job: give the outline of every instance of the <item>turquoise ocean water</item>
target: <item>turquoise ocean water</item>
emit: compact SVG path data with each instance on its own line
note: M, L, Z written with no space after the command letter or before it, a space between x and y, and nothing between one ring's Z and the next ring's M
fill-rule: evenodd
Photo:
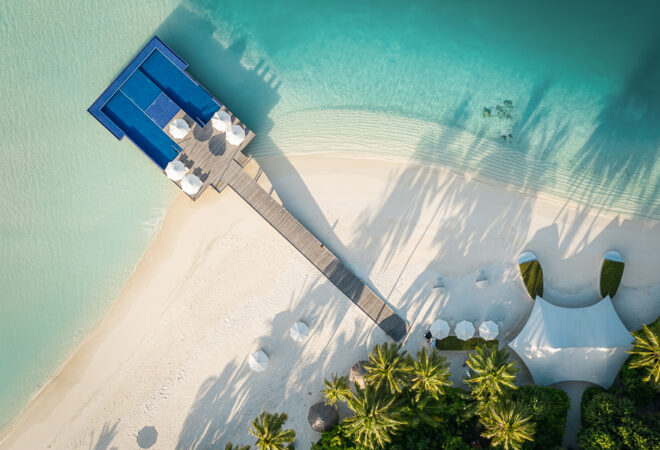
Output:
M0 5L0 132L3 175L0 226L0 424L6 423L55 370L112 303L158 226L175 190L129 142L118 142L85 112L88 107L135 52L154 32L191 64L191 72L258 134L263 143L270 129L296 112L327 110L362 110L402 116L470 133L505 146L504 156L476 151L453 155L442 145L446 137L430 134L412 156L480 173L526 189L550 192L585 204L653 219L660 219L660 37L660 2L490 1L283 1L148 1L144 2L67 0L63 2L7 0ZM286 153L288 149L257 145L259 153Z

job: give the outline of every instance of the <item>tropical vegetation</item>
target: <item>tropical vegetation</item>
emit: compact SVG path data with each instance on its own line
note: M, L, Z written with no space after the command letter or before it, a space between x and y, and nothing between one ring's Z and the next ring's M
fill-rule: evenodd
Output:
M325 404L336 407L338 402L343 402L348 400L351 394L351 390L347 376L343 376L337 377L334 373L330 380L324 380L324 388L322 391L322 395L325 401Z
M442 339L437 339L435 347L438 350L462 351L467 350L473 350L479 347L486 347L497 348L499 343L495 340L488 341L480 337L474 337L464 341L464 340L459 339L455 336L449 336Z
M623 275L625 264L619 261L612 261L605 259L603 263L601 271L600 284L600 291L603 298L608 295L613 298L618 290Z
M645 325L643 325L642 329L632 334L635 338L633 349L629 353L635 356L630 365L631 368L642 368L646 373L643 381L651 381L656 384L660 383L660 334L657 330L653 330Z
M531 421L532 417L521 403L504 400L501 400L490 403L481 419L484 429L483 436L491 440L491 445L498 447L502 447L506 450L520 448L525 441L532 441L534 434L534 426Z
M641 449L660 448L660 385L656 376L658 369L658 337L660 333L660 317L652 323L633 333L635 340L630 356L624 365L616 382L607 390L592 388L586 390L582 399L582 421L578 436L578 444L585 449L607 448L628 449Z
M256 446L258 450L281 450L291 448L296 436L295 430L289 429L284 429L284 425L288 418L287 413L271 413L264 411L252 422L252 427L247 430L257 439Z
M475 446L483 448L491 446L508 449L535 448L556 448L561 445L569 402L566 394L555 389L532 386L516 389L515 382L517 366L508 359L507 351L491 347L479 347L467 358L468 374L464 380L470 389L464 390L451 386L448 363L438 350L420 350L413 358L397 344L382 344L374 347L370 354L364 390L357 385L348 393L340 389L348 398L339 400L337 386L342 384L336 376L326 382L323 394L327 402L331 397L339 402L344 401L353 414L331 429L322 433L320 440L312 447L317 450L356 450L385 448L394 450L451 449L468 449ZM539 437L543 446L535 446L536 432L548 426L548 432Z
M523 263L519 265L520 271L527 290L532 299L536 299L537 296L543 296L543 274L541 266L538 260L535 260Z

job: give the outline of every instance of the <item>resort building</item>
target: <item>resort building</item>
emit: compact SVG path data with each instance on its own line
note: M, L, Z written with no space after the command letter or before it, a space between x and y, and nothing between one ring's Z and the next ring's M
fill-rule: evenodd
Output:
M91 106L88 111L118 139L127 137L151 159L166 176L195 201L209 186L220 193L227 185L246 201L335 285L341 291L395 340L400 340L407 333L408 325L378 295L346 268L344 264L249 176L243 169L250 159L242 152L256 135L186 72L187 64L157 37L153 37Z
M545 386L564 381L584 381L594 383L606 388L611 386L622 365L629 356L627 352L632 346L633 338L621 320L612 304L611 298L607 296L594 305L580 308L557 307L537 295L533 309L524 327L514 340L508 344L522 359L530 371L536 383Z

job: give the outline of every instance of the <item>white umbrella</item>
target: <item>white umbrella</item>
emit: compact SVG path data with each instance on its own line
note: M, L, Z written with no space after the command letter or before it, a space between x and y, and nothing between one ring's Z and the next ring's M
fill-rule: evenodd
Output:
M225 111L221 110L216 112L211 119L213 128L218 131L223 132L227 131L231 126L231 116Z
M463 320L456 325L455 332L458 339L465 341L473 337L475 332L474 326L470 321Z
M295 341L301 343L305 341L309 335L309 328L304 322L298 321L289 329L290 337Z
M267 367L269 362L269 358L268 357L263 350L259 350L253 353L249 356L248 361L249 366L252 370L256 372L260 372L265 371Z
M193 174L187 174L181 182L181 187L184 192L190 195L195 195L199 191L203 184L199 178Z
M227 132L226 139L229 144L237 146L241 144L245 139L245 130L239 125L235 125L230 128Z
M478 330L481 337L486 340L494 340L498 336L499 332L499 328L497 324L490 320L481 323Z
M440 319L436 319L432 324L429 330L433 338L440 339L444 339L449 335L450 327L447 321Z
M172 121L169 127L169 132L171 136L177 139L182 139L187 135L190 130L188 123L184 120L179 118Z
M174 181L179 181L183 179L186 174L188 170L182 162L178 160L176 160L168 163L165 169L165 172L168 177L169 178Z

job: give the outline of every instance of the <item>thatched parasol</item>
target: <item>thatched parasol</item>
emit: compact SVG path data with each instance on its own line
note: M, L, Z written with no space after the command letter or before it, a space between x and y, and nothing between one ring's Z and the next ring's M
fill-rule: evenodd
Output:
M365 366L369 362L365 360L358 361L351 369L350 372L349 379L351 383L357 383L358 386L363 389L365 388L365 384L364 377L367 373Z
M317 432L322 432L328 430L338 424L339 418L337 409L334 407L329 405L325 405L322 401L313 405L310 409L308 415L308 421L312 429Z

